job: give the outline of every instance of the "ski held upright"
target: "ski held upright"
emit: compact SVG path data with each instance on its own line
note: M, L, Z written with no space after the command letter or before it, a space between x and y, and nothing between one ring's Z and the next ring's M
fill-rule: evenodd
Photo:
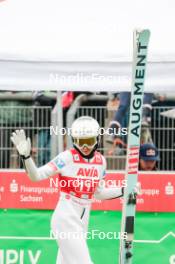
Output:
M120 249L119 264L131 264L133 259L132 257L133 253L134 225L135 220L136 200L136 195L134 192L134 187L136 186L138 175L139 154L140 142L141 125L142 113L143 100L144 92L144 87L147 59L147 53L150 34L150 30L134 30L133 56L132 75L131 97L130 106L130 113L128 135L127 153L126 168L125 178L127 182L127 186L125 189L124 194L122 215L121 232L123 233L127 233L127 238L120 241Z

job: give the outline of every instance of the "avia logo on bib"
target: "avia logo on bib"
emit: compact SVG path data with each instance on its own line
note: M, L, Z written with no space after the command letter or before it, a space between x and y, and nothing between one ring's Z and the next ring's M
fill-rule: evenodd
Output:
M78 173L77 171L77 176L87 176L94 177L98 177L98 170L94 167L90 168L86 169L88 168L79 168Z
M21 250L10 249L6 250L0 250L0 263L3 264L23 264L27 263L34 264L39 264L40 254L41 256L41 250L37 250L34 254L32 251L33 250Z

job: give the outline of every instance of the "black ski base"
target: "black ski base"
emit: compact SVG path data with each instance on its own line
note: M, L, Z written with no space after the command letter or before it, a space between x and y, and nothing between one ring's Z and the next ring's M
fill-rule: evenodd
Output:
M128 199L128 204L132 204L135 205L136 204L136 200L137 194L135 193L130 193Z
M128 259L132 257L134 255L130 252L127 252L126 255L126 259Z

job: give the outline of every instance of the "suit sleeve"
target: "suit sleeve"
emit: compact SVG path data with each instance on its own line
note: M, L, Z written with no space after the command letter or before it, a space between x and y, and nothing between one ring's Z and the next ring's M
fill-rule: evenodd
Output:
M30 158L24 161L26 171L29 177L32 181L39 181L45 179L46 179L49 177L62 172L62 169L66 166L70 159L70 153L67 152L69 151L65 151L61 153L48 163L45 165L38 168L36 166L32 158Z
M106 161L104 157L102 155L103 159L103 167L102 176L99 183L94 195L94 198L100 200L113 199L118 198L123 196L123 191L124 191L123 187L105 187L105 183L106 167Z

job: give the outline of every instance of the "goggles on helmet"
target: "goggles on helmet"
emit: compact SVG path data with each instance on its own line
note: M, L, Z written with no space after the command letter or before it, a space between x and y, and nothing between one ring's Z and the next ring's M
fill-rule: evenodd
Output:
M94 147L97 142L97 137L90 137L88 138L74 138L74 144L81 148L85 146L92 147Z

